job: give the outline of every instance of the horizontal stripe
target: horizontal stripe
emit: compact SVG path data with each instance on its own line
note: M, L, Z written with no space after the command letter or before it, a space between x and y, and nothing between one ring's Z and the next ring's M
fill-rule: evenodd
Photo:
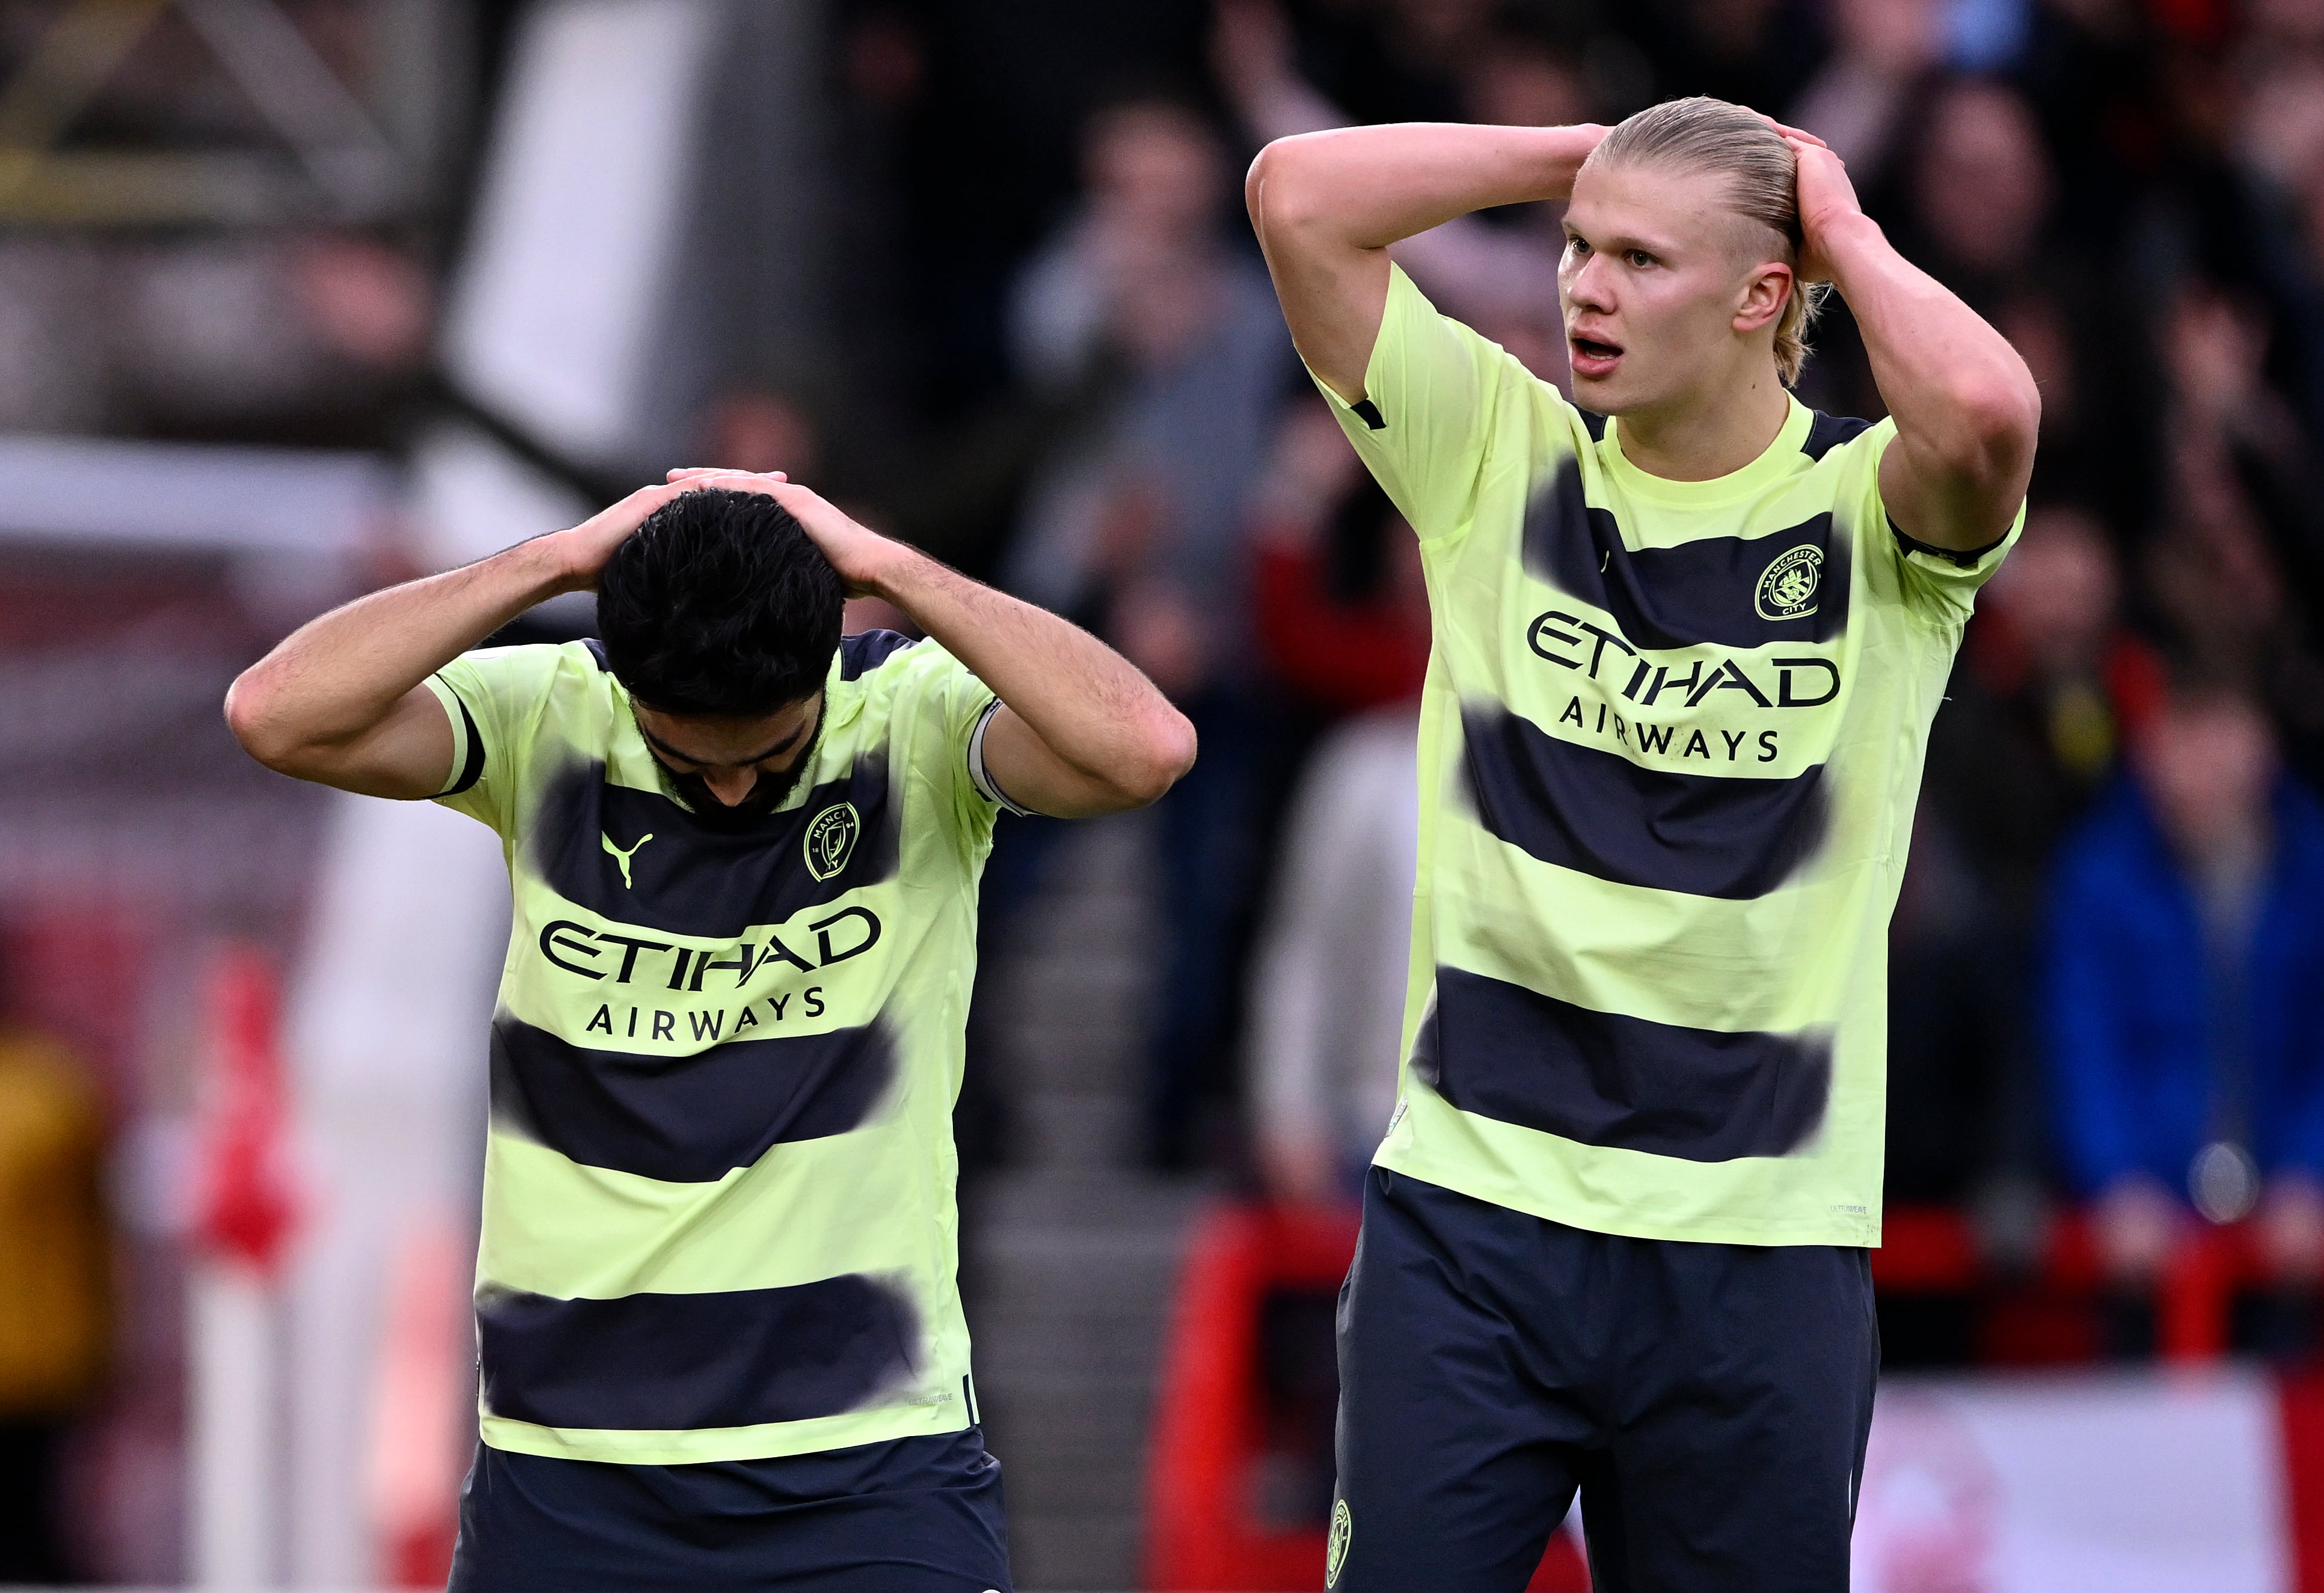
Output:
M873 1276L847 1275L788 1288L696 1294L634 1294L610 1300L554 1298L490 1287L479 1291L477 1312L484 1402L490 1413L550 1427L664 1430L728 1427L831 1416L866 1406L909 1378L922 1358L918 1312L901 1291Z
M803 800L741 832L706 829L678 802L661 792L608 783L602 760L582 762L559 772L542 797L529 834L530 860L542 880L559 896L617 923L705 938L733 938L752 926L783 923L799 912L896 875L899 847L885 756L867 753L843 778L812 787ZM856 833L840 867L820 879L808 865L807 840L816 819L841 803L856 809Z
M604 1297L639 1292L691 1293L788 1286L844 1272L909 1271L927 1266L926 1149L909 1121L887 1114L858 1135L793 1144L714 1183L675 1183L579 1165L528 1139L495 1129L489 1135L478 1275L512 1288L554 1295Z
M970 1423L957 1398L945 1397L947 1391L933 1385L923 1400L910 1397L835 1417L738 1427L678 1430L555 1428L484 1413L480 1423L481 1438L491 1447L513 1452L613 1464L672 1466L816 1453L921 1434L959 1432ZM941 1379L936 1367L925 1374L932 1385Z
M1791 528L1752 538L1707 537L1668 547L1628 548L1612 511L1586 503L1579 463L1569 458L1527 509L1523 529L1523 557L1528 572L1610 616L1623 639L1635 648L1665 649L1709 644L1734 648L1826 641L1845 633L1849 614L1850 563L1848 539L1836 532L1831 513L1819 513ZM1788 618L1771 618L1761 607L1759 585L1777 558L1804 545L1819 553L1813 611Z
M1829 1106L1832 1076L1830 1031L1735 1033L1685 1027L1581 1008L1522 987L1451 967L1438 967L1434 1001L1415 1041L1413 1069L1450 1104L1465 1111L1585 1144L1710 1163L1789 1155L1814 1135Z
M1793 878L1813 857L1826 835L1828 810L1820 764L1787 778L1708 775L1646 769L1613 751L1557 738L1498 704L1479 704L1463 711L1464 769L1480 823L1489 833L1544 861L1604 879L1693 896L1744 899L1765 896Z
M1599 880L1540 863L1464 822L1439 825L1435 845L1438 880L1458 880L1466 907L1433 916L1432 930L1437 960L1534 989L1586 1007L1703 1028L1791 1030L1833 1020L1845 988L1836 977L1802 978L1803 968L1836 924L1853 922L1858 934L1886 935L1886 907L1857 889L1853 874L1819 875L1798 889L1748 901L1684 898ZM1544 925L1586 923L1586 937L1544 935Z
M493 1024L492 1109L494 1123L582 1164L672 1183L708 1183L756 1161L776 1145L846 1134L862 1124L895 1079L896 1044L881 1025L717 1044L687 1056L649 1055L582 1048L503 1012Z

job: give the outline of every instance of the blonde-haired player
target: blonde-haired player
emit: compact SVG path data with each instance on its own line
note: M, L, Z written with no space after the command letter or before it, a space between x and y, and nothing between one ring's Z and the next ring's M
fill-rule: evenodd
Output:
M2025 365L1994 328L1895 251L1859 208L1840 161L1816 140L1723 101L1657 105L1610 130L1417 124L1335 130L1269 144L1250 174L1249 203L1297 345L1357 448L1421 538L1436 630L1421 732L1422 831L1400 1100L1366 1187L1364 1232L1342 1307L1340 1475L1326 1581L1336 1590L1520 1590L1578 1488L1602 1593L1840 1589L1878 1359L1867 1247L1878 1242L1885 1081L1885 933L1904 864L1926 734L1973 598L2015 534L2034 453L2040 401ZM1574 401L1430 305L1388 258L1394 243L1478 208L1569 198L1560 283ZM1890 419L1872 426L1814 413L1791 397L1819 284L1829 281L1855 313Z

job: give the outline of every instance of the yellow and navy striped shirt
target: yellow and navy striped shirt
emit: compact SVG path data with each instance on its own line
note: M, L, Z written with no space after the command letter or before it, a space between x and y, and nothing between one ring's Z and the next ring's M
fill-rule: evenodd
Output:
M1399 1104L1377 1162L1412 1176L1582 1229L1646 1238L1765 1244L1877 1243L1885 1102L1886 932L1904 865L1928 731L1974 597L2008 545L1964 559L1908 543L1887 520L1877 470L1895 428L1826 417L1799 405L1758 460L1717 480L1681 483L1645 474L1623 456L1618 422L1582 413L1499 347L1438 313L1397 270L1360 401L1351 407L1323 388L1360 456L1419 535L1435 627L1420 732L1422 823Z
M877 632L846 639L832 664L813 761L783 806L747 830L705 827L675 796L593 643L484 650L457 659L430 682L456 728L455 787L439 798L503 837L515 910L491 1042L491 1114L476 1293L483 1441L503 1450L602 1461L670 1464L785 1455L963 1429L975 1420L966 1331L956 1290L955 1159L951 1130L974 964L977 886L997 806L971 769L971 746L994 695L936 644Z

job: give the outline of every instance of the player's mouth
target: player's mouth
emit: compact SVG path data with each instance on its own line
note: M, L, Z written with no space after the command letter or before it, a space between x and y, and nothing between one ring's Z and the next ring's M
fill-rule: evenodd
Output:
M1573 373L1577 378L1601 379L1611 374L1618 366L1623 351L1620 345L1573 334L1569 336L1569 358Z

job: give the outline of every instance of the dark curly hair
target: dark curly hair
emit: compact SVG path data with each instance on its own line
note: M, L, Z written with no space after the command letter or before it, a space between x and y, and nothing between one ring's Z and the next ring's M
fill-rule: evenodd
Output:
M635 700L659 711L680 715L756 716L803 701L821 688L841 637L844 592L837 574L788 511L763 493L697 488L664 503L614 550L598 577L598 624L608 666Z

